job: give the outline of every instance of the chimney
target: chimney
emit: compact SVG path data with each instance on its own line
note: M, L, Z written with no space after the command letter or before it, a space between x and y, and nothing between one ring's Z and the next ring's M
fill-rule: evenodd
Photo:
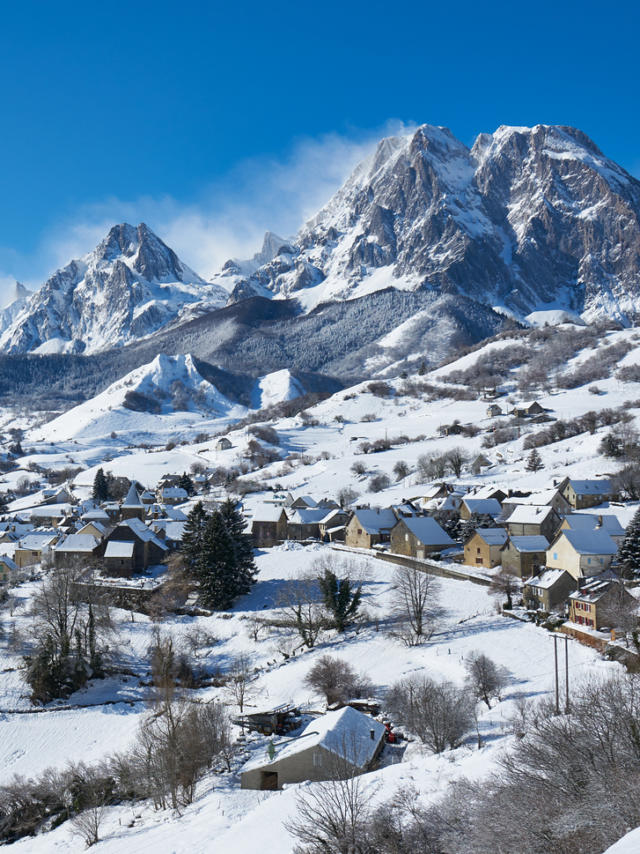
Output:
M375 740L375 731L376 730L372 729L370 731L370 736L371 740Z

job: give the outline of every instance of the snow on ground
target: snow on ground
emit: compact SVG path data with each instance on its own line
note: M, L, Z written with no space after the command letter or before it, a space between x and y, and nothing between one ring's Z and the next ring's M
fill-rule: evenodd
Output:
M284 659L282 642L265 630L254 643L248 620L270 615L283 585L308 570L316 559L331 550L324 546L284 546L258 553L259 579L251 593L238 602L231 614L197 618L175 617L162 626L178 640L196 626L219 638L202 656L211 668L225 669L236 655L247 654L260 673L248 702L254 707L270 707L290 701L310 709L322 710L322 699L302 683L307 672L321 654L338 655L371 679L380 695L397 680L420 672L461 683L465 678L464 661L472 650L482 650L510 672L510 683L501 702L490 710L480 709L480 729L486 745L478 752L473 733L464 747L440 757L431 756L416 743L409 745L403 764L386 766L369 777L381 787L376 797L389 797L400 785L416 784L426 799L439 797L448 782L460 776L480 777L491 770L497 757L510 744L508 721L518 697L538 698L551 690L553 679L552 637L545 630L496 614L495 603L484 588L465 581L440 580L440 601L446 615L430 643L410 649L387 635L383 626L393 600L391 564L357 555L348 555L365 577L364 607L374 619L370 626L338 636L330 632L315 649ZM105 852L178 852L186 850L201 852L252 852L258 838L263 854L283 854L293 846L282 822L295 812L296 785L277 793L240 791L237 777L214 775L201 784L198 800L179 817L167 812L155 813L145 804L112 808L104 825L102 847ZM14 704L15 712L5 708L0 719L0 780L5 781L14 774L31 775L69 761L95 761L109 752L127 748L144 713L145 690L134 677L96 681L70 698L69 703L103 703L95 708L22 714L28 707L15 672L0 674L0 696L3 704ZM143 678L148 670L146 654L154 624L138 614L132 624L128 612L117 612L122 636L123 661ZM50 833L15 844L17 852L77 851L78 841L67 824ZM617 668L583 646L570 645L570 677L572 684L595 671L606 672ZM223 688L209 688L198 691L200 698L230 700ZM25 605L13 616L18 626L23 619L31 585L24 586ZM247 759L266 739L249 740ZM18 657L3 650L3 661L18 667ZM119 700L113 705L103 705L108 700Z

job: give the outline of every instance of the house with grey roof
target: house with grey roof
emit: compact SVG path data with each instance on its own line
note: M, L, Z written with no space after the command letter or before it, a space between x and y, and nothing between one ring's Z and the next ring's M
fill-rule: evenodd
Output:
M427 516L401 517L390 532L390 550L394 553L419 558L424 558L429 554L438 553L445 549L454 547L455 543L434 518Z
M550 544L544 535L524 535L522 536L510 536L502 547L501 554L501 565L517 574L522 578L527 578L536 574L545 566L546 552Z
M345 544L352 547L369 549L373 547L390 541L391 531L398 521L391 507L386 509L356 509L346 527L345 536Z
M508 532L503 528L478 528L464 545L464 564L472 566L480 566L490 568L501 564L501 551L508 538Z
M487 515L496 519L500 516L501 510L501 503L495 498L478 498L467 495L462 499L459 510L461 520L466 520L470 519L472 515Z
M90 534L85 533L83 534L77 533L71 534L53 547L54 562L57 569L58 568L85 565L97 556L101 540Z
M531 536L540 535L551 541L554 537L561 524L561 518L551 505L541 506L522 504L514 507L506 521L506 526L510 536Z
M552 543L546 553L546 567L564 569L576 580L596 575L609 568L617 551L617 545L605 530L561 530L556 538Z
M559 486L561 492L574 510L578 510L599 505L610 500L614 497L612 485L610 479L580 479L566 478Z
M625 531L616 515L609 514L572 513L565 516L560 526L560 530L572 530L593 531L602 530L609 534L618 547L623 540L625 535Z
M547 569L527 579L523 586L523 600L527 608L533 610L541 610L547 612L563 608L570 593L576 589L576 580L563 569Z

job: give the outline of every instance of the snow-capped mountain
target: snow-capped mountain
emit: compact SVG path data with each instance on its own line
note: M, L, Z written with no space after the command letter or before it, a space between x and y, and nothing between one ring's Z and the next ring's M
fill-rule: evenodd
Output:
M121 438L133 439L147 432L172 433L194 423L200 425L203 418L226 421L240 418L247 412L244 407L230 400L201 375L191 354L172 356L160 354L153 361L126 374L95 397L69 410L35 433L50 436L56 441L76 439L99 439L109 436L113 431Z
M177 316L184 305L197 302L212 308L223 305L229 295L217 285L207 283L181 261L144 223L136 227L123 223L113 227L96 249L54 273L30 299L4 331L0 339L0 349L7 353L44 352L91 352L133 341L155 332Z
M305 389L300 381L287 369L283 369L258 378L251 394L251 405L253 409L264 409L281 402L292 400L305 394Z
M0 308L0 336L12 324L25 307L29 299L33 292L28 289L20 282L15 282L14 286L6 298L3 305Z
M590 316L632 317L640 311L640 183L604 155L582 131L567 127L538 125L533 128L501 127L493 134L480 134L470 150L445 128L423 125L411 136L383 139L372 156L359 165L333 199L271 261L237 283L232 299L240 299L250 295L296 299L306 311L323 302L356 298L387 287L462 295L520 316L545 308L563 308Z

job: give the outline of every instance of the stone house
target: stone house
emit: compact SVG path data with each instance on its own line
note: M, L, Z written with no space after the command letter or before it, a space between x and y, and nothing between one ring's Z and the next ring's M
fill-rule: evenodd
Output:
M546 552L546 567L564 569L576 580L597 575L609 568L613 559L617 552L617 546L610 536L604 531L585 531L561 530Z
M173 505L185 503L188 499L188 494L184 488L177 486L165 486L160 489L158 495L158 499L161 504Z
M501 506L499 501L495 498L484 498L466 497L462 499L459 510L461 520L468 520L474 513L480 515L488 515L497 518L501 512Z
M231 442L228 438L223 436L218 439L215 444L214 447L216 451L223 451L231 449L233 446Z
M401 518L390 532L390 550L394 553L419 558L424 558L431 553L438 553L444 549L454 547L455 543L433 517L424 516L422 517L413 517Z
M505 522L510 536L543 536L549 541L553 540L561 524L561 519L552 506L516 505Z
M345 533L345 544L350 547L371 549L375 545L389 542L391 531L398 521L391 508L382 510L368 509L357 509L347 525Z
M323 541L332 542L344 542L346 526L351 516L350 510L335 508L330 510L319 523L319 534Z
M549 612L563 607L569 595L576 587L576 581L570 574L560 569L548 569L528 579L523 586L523 599L526 607L533 610L540 610Z
M637 603L635 599L624 587L620 581L609 573L604 573L602 577L596 577L581 583L578 589L569 595L569 621L581 625L598 630L604 627L615 628L617 612L620 606L627 602L631 604Z
M535 400L533 401L524 402L514 407L512 414L514 417L525 418L543 414L548 411Z
M516 573L522 578L528 578L534 575L545 565L546 553L549 543L545 536L538 535L510 536L502 548L501 563L503 567Z
M326 508L314 507L316 508L298 509L290 509L287 522L287 539L301 541L309 539L320 539L320 522L326 517L327 513Z
M137 518L131 518L118 524L109 535L107 539L104 555L108 571L118 570L122 568L123 572L114 571L114 574L129 575L142 572L151 566L161 563L167 555L169 548L153 531ZM109 546L113 543L133 543L133 549L121 547ZM116 564L115 560L124 560L123 564ZM126 551L128 555L121 554Z
M573 509L578 510L599 505L612 499L613 497L611 481L608 479L596 480L582 480L567 478L560 485L560 490Z
M370 716L356 710L348 705L337 711L332 711L311 721L297 738L271 745L255 759L247 763L240 771L242 789L276 790L287 784L335 779L341 777L358 775L373 769L377 759L384 746L386 730L384 725Z
M54 563L56 568L84 566L89 564L92 558L97 556L101 540L90 534L83 534L77 533L70 535L53 547Z
M256 507L251 520L251 534L257 548L266 548L273 547L287 538L287 515L283 507L274 505L263 505Z
M10 584L12 574L18 570L18 566L12 559L7 556L2 555L0 558L0 586L6 586Z
M502 408L498 404L492 403L487 407L486 412L487 417L492 418L501 416L504 414Z
M18 567L22 567L34 565L42 562L43 558L49 554L53 545L59 540L59 533L54 531L46 532L32 532L20 539L14 553L14 560Z
M503 501L503 515L508 516L516 506L524 505L541 507L550 506L560 515L571 512L571 507L566 499L558 488L551 488L549 489L535 492L525 496L511 497L511 495Z
M504 528L478 528L464 545L464 564L471 566L483 566L488 568L500 565L502 556L501 550L507 540L508 535Z
M118 541L115 540L107 542L104 554L104 563L107 574L118 577L131 577L135 571L135 559L134 555L135 545L134 541Z

